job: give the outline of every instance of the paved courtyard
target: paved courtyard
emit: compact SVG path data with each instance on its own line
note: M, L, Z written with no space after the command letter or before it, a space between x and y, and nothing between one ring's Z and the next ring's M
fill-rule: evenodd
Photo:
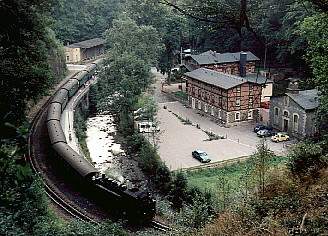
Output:
M175 170L183 168L187 168L202 165L199 161L191 157L191 152L197 149L200 149L207 152L213 162L231 159L250 155L254 153L258 144L261 140L253 131L254 124L248 123L244 123L234 127L228 128L222 127L210 120L210 118L199 115L197 111L186 107L181 103L168 98L165 93L161 92L162 86L161 82L165 77L153 69L152 72L155 76L154 95L159 107L158 116L159 126L161 130L158 135L159 143L159 153L162 159L171 170ZM274 143L267 139L268 147L278 155L286 153L285 143ZM207 141L208 135L203 130L227 137L226 139ZM184 119L188 119L195 125L185 125L175 116L177 115ZM177 90L177 85L171 85L164 88L165 92ZM197 123L201 129L196 128ZM168 108L164 109L164 105Z
M181 103L177 102L159 103L158 120L161 131L159 134L159 152L162 159L172 171L173 170L197 166L201 164L199 161L191 157L191 152L196 149L205 150L214 162L250 155L255 152L257 146L261 139L257 137L253 131L253 124L245 123L235 127L229 128L221 127L209 119L198 114L196 110L184 107ZM284 154L286 150L284 143L274 143L267 139L268 146L278 155ZM207 141L208 135L203 130L209 131L219 135L224 135L226 139ZM198 124L201 129L191 125L185 125L173 114L176 114L185 119L189 119L194 125ZM164 105L168 108L164 109Z

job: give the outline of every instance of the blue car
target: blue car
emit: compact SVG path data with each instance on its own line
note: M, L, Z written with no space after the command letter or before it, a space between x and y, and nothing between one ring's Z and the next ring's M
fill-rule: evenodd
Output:
M200 150L196 150L192 152L192 156L196 159L198 159L200 162L205 163L209 163L211 160L207 154L206 152Z
M270 127L260 124L257 124L254 128L254 132L256 133L261 130L267 130L272 131L273 129L274 128Z

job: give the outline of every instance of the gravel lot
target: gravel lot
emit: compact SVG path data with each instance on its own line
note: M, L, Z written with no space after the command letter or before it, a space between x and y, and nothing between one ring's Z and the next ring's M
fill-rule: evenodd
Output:
M191 152L196 149L205 150L214 162L250 155L254 152L261 139L252 131L254 124L248 123L241 124L235 127L229 128L221 127L209 119L198 114L196 110L184 107L180 102L170 102L168 103L161 103L158 114L158 118L161 130L159 134L159 152L162 159L171 170L176 170L181 168L185 168L197 166L201 164L199 161L191 157ZM268 146L278 155L282 155L287 151L284 143L274 143L267 139ZM207 141L208 135L203 130L210 131L216 134L225 136L228 139L223 139L211 141ZM192 125L184 125L182 121L177 118L174 113L185 119L189 119L194 125L199 124L201 130ZM165 105L167 109L162 108Z
M161 92L161 82L166 77L159 73L153 67L152 72L155 76L154 95L159 107L157 119L161 130L158 135L159 143L159 153L162 159L171 170L175 170L183 168L187 168L202 165L199 161L191 157L191 152L196 149L201 149L207 152L213 162L236 158L244 156L248 156L254 153L261 139L252 131L255 124L249 123L244 123L234 127L229 128L221 127L208 118L197 114L197 110L193 110L185 107L179 102L173 100L167 97L165 93ZM279 156L287 152L285 145L287 143L274 143L267 139L268 146ZM202 130L211 131L216 134L225 136L227 139L211 141L205 141L209 136ZM192 122L194 126L190 125L184 125L174 114L178 115L184 119L188 119ZM178 90L176 85L172 85L163 89L167 92ZM197 123L201 129L195 128ZM164 105L168 108L163 110Z

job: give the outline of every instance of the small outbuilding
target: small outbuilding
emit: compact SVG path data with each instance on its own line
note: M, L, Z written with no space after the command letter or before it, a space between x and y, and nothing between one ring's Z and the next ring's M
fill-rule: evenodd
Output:
M91 39L76 43L68 45L65 47L65 51L66 63L78 63L87 60L94 59L104 54L105 50L105 40L100 38L93 38L95 39Z
M278 96L274 96L271 98L270 117L270 122L273 127L278 130L287 132L291 135L298 138L314 136L317 132L316 121L316 115L317 109L319 105L319 97L317 89L307 90L301 91L298 87L298 82L294 80L295 81L291 81L286 93L282 95Z

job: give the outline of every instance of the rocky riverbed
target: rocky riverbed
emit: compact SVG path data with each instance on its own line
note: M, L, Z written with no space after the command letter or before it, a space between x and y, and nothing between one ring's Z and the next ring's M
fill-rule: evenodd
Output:
M88 118L87 123L87 137L86 141L92 161L96 168L108 176L114 178L130 187L146 188L148 181L138 166L138 163L134 159L127 155L117 137L118 137L117 131L113 116L109 114L101 114Z

